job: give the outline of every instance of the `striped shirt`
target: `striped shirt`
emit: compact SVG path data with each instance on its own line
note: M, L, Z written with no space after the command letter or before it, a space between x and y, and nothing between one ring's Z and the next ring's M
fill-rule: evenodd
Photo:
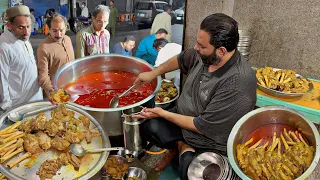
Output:
M110 33L106 29L102 31L101 30L100 36L97 35L93 27L93 25L83 29L79 32L77 33L76 40L76 58L79 58L92 55L109 53L109 49Z
M195 126L201 134L186 129L182 129L182 133L185 140L188 144L198 149L211 150L217 150L226 153L228 136L236 122L244 115L254 108L256 101L256 79L255 74L248 63L242 57L237 50L225 65L213 72L208 72L208 68L202 62L201 58L194 49L187 49L178 56L179 65L181 72L188 76L185 83L181 94L177 102L177 113L195 117L193 121Z

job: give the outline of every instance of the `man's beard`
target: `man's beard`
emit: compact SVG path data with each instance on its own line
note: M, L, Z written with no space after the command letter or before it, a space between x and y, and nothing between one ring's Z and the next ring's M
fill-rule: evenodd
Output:
M17 33L13 31L11 31L17 39L24 41L28 41L29 39L29 35L24 35L26 34L20 35Z
M204 65L208 66L212 65L216 65L220 63L221 62L221 58L217 57L216 52L216 50L214 50L212 54L208 55L203 55L199 53L201 52L197 51L197 52L201 58L203 63L204 63Z

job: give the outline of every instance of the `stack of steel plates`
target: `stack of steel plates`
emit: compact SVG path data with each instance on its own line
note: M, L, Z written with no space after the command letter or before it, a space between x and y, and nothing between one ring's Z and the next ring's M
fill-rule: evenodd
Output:
M238 50L247 60L250 52L251 42L252 39L249 31L243 30L239 30L239 37Z
M197 180L241 180L236 174L233 170L231 166L229 164L227 157L224 156L216 153L210 152L206 152L199 155L195 158L193 160L189 166L188 171L188 179Z

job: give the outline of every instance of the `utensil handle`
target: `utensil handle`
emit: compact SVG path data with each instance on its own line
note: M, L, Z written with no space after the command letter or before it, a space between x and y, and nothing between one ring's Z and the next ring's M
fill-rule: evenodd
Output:
M122 147L112 147L110 148L106 148L92 149L88 149L87 152L100 152L107 151L120 150L124 150L124 148Z
M45 108L40 108L40 109L25 113L23 116L23 117L35 115L35 114L46 111L56 109L57 107L57 105L52 105L54 106L43 107Z
M136 84L135 84L132 86L127 90L120 95L119 94L119 98L125 95L131 90L136 87Z

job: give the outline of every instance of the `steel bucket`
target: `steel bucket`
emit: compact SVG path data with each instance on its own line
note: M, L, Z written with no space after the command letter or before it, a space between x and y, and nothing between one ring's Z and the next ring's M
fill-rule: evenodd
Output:
M144 72L150 71L154 68L151 65L144 61L135 57L112 54L101 54L77 59L66 64L59 69L54 76L53 85L55 89L60 89L65 87L69 84L73 82L80 77L90 74L99 72L103 72L112 71L116 70L129 72L137 74ZM154 102L153 99L159 90L161 86L161 79L159 75L152 83L154 88L154 92L149 96L143 100L137 103L127 106L116 108L95 108L84 106L71 102L68 103L85 110L96 119L97 119L109 136L118 136L123 134L121 117L122 113L122 110L133 108L142 105L147 107L150 106L154 106Z

